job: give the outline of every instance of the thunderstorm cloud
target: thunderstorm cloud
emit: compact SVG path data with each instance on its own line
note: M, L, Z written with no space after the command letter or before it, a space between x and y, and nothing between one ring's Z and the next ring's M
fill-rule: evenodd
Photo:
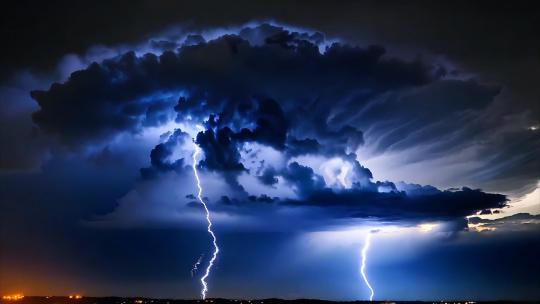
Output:
M66 81L30 93L40 108L31 116L41 132L61 142L67 149L78 150L90 145L101 146L126 134L140 134L149 129L163 130L156 145L149 152L150 165L140 169L140 179L134 190L120 199L118 207L100 219L109 220L142 215L136 210L150 206L144 201L157 201L153 208L165 208L160 211L146 212L157 219L175 214L189 214L194 208L190 157L195 143L205 152L198 165L204 185L211 188L206 194L218 220L232 220L238 216L251 218L271 214L270 218L297 216L296 211L317 220L317 225L325 225L325 220L348 219L374 219L387 222L461 221L466 217L487 210L501 209L507 205L507 196L466 187L446 189L395 180L376 180L372 171L362 161L359 151L382 154L422 146L422 152L407 156L412 163L449 152L458 154L455 150L464 139L473 141L491 120L481 118L478 113L493 104L502 87L486 84L455 71L451 64L427 57L408 59L389 54L382 45L359 46L326 39L322 33L287 29L279 26L263 24L219 35L210 39L197 35L189 35L183 41L151 40L152 48L161 51L145 53L130 51L92 64L71 74ZM472 121L472 127L466 130L459 128L466 121ZM477 171L493 177L500 172ZM434 163L429 170L438 171L440 164ZM499 166L507 165L500 159Z

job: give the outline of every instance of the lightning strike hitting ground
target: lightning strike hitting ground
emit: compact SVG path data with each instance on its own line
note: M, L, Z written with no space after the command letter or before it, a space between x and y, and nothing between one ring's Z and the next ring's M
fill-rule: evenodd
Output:
M372 301L374 296L374 291L369 282L365 273L367 254L368 248L369 250L371 236L371 232L369 232L366 237L364 245L361 252L362 259L361 262L361 274L365 283L370 290L371 292L370 299L368 300Z
M203 287L201 291L201 295L203 300L205 299L208 288L206 280L210 273L213 265L216 259L219 252L219 248L217 244L217 239L212 229L212 224L209 210L206 204L202 198L202 189L196 166L197 164L197 158L200 153L201 149L195 144L195 151L193 155L193 159L192 166L195 178L197 183L198 191L197 197L199 201L205 209L206 219L208 224L207 229L208 233L211 235L214 248L214 251L211 259L210 260L205 273L200 280Z

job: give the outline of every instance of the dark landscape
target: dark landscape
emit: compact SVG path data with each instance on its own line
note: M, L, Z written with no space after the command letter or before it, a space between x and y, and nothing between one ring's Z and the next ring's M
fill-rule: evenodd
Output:
M270 304L285 303L292 304L315 303L325 304L338 303L342 304L363 303L401 303L406 304L419 303L459 304L488 303L540 303L537 301L448 301L360 301L331 301L312 299L298 299L292 300L274 299L276 298L251 300L239 299L221 299L221 298L201 300L158 299L146 298L103 297L84 297L77 299L67 297L55 296L47 297L33 296L29 296L16 301L0 300L4 303L37 304L126 304L175 304L202 303L231 304L235 303L252 304Z

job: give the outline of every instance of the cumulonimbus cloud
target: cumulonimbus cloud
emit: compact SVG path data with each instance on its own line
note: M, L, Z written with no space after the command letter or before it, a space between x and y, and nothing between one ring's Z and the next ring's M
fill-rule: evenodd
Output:
M191 36L175 49L168 48L161 54L150 53L140 56L132 52L91 64L86 69L74 72L66 82L53 84L49 90L31 92L41 108L32 117L43 132L59 138L66 146L77 146L107 141L120 133L137 132L147 127L167 125L170 121L202 125L204 129L196 134L194 140L204 150L205 158L199 162L200 170L221 174L237 192L224 194L221 200L213 202L228 212L261 204L271 204L277 208L295 206L327 209L332 217L378 218L384 220L456 220L486 209L504 207L508 201L505 196L466 188L442 191L435 188L373 181L372 172L357 160L356 150L365 143L363 129L399 122L399 126L381 136L373 150L386 151L396 145L403 145L413 131L436 123L442 116L466 112L485 107L498 93L501 88L483 85L475 81L449 77L445 66L425 60L406 60L386 55L383 46L358 47L342 43L327 44L321 33L302 33L271 25L259 25L207 41L202 37ZM171 129L166 139L152 150L150 167L141 170L144 179L158 179L161 173L174 171L180 174L186 169L182 159L172 159L175 147L189 141L189 136L182 129ZM242 158L242 151L250 144L256 144L273 150L287 161L280 167L259 156L254 170ZM252 194L249 184L238 182L242 174L252 175L265 187L289 187L295 193L295 197L282 197L264 193ZM436 133L425 131L413 135L432 138ZM309 159L325 159L324 170L321 163L310 164ZM338 181L332 186L324 174L332 175ZM440 153L442 146L430 152Z

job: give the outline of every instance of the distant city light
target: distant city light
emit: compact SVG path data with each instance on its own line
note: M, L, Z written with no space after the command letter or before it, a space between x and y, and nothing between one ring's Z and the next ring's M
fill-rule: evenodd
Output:
M11 301L15 300L20 300L24 298L24 295L22 294L12 294L10 295L6 295L2 296L2 299L5 300Z
M81 299L82 297L82 295L78 294L72 294L74 295L69 295L69 299Z

